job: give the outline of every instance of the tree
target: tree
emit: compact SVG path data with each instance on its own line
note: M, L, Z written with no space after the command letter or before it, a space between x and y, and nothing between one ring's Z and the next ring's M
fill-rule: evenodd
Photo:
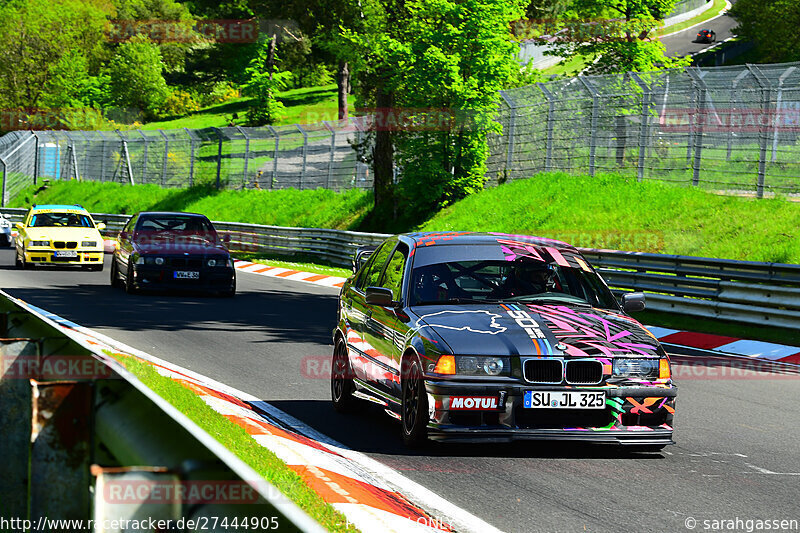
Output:
M734 4L730 13L738 21L738 27L734 30L737 36L755 43L761 60L765 62L790 62L800 60L800 34L796 31L800 24L800 0L775 0L768 2L761 0L739 0Z
M263 43L262 47L257 55L251 62L246 71L248 79L244 87L245 94L253 97L253 101L247 112L247 120L250 126L257 126L274 123L284 106L276 99L274 94L277 88L289 74L275 72L275 66L276 58L274 49L275 43L274 38Z
M574 0L571 12L572 20L565 22L556 37L554 53L565 57L581 56L594 62L589 70L593 73L615 73L631 71L647 71L689 65L689 58L670 58L666 56L666 49L660 41L651 37L652 30L659 26L661 20L672 11L677 0Z
M148 117L155 117L158 111L168 98L170 92L163 76L164 67L158 47L144 36L136 36L119 46L116 53L107 66L107 72L110 78L111 94L114 105L125 108L133 108L141 110Z
M75 87L88 77L91 71L98 68L102 56L106 17L113 14L115 8L105 0L14 0L0 4L0 105L7 108L28 108L42 106L67 106L76 100Z
M386 1L374 5L367 33L344 32L362 59L358 64L360 99L373 102L376 108L374 163L376 209L394 200L392 162L396 160L401 174L400 189L405 208L415 215L424 215L483 188L487 150L487 133L501 129L494 119L499 89L519 68L516 58L517 47L510 38L509 23L523 15L522 4L514 0L409 0L405 2Z

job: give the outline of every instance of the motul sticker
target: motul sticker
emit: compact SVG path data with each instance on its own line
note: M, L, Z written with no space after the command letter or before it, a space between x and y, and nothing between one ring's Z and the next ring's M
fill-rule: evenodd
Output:
M498 397L476 397L454 396L450 398L450 410L487 410L498 409Z

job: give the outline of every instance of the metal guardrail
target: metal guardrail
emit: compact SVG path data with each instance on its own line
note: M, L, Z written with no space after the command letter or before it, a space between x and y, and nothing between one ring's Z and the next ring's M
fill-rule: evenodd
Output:
M753 325L767 325L800 329L800 265L632 252L582 249L582 253L589 259L616 293L628 291L644 291L647 295L649 309L693 316L723 319ZM233 252L246 252L293 256L299 255L318 258L339 266L350 266L354 252L359 246L380 244L389 235L328 229L283 227L229 222L213 222ZM95 219L106 222L109 235L118 232L128 219L128 215L94 214ZM21 218L25 209L0 209L13 220Z
M245 463L154 392L107 354L76 332L59 327L53 318L0 291L0 452L0 519L37 521L48 519L95 520L93 531L106 532L127 530L122 526L114 526L112 520L171 520L171 530L192 531L226 531L233 519L248 521L248 529L323 532L323 528ZM74 524L70 526L52 526L53 530L82 529Z

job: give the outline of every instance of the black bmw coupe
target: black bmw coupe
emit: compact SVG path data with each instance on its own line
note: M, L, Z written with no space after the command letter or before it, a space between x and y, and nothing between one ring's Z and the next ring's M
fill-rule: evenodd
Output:
M209 219L201 214L174 212L141 212L131 217L119 235L119 244L112 257L110 279L112 286L122 286L130 293L145 289L165 289L213 291L224 296L234 296L236 289L236 276L231 256Z

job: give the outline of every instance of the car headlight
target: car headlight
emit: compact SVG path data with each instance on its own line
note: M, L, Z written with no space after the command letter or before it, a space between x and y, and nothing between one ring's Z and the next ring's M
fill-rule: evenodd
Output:
M510 365L509 358L502 357L466 356L454 356L446 355L440 357L433 370L435 373L480 376L489 376L510 375Z
M82 247L91 248L93 248L97 246L97 241L82 241L81 244Z
M132 257L134 257L134 263L138 265L141 265L145 263L145 259L143 256L136 254Z
M612 375L618 377L643 378L653 378L658 377L660 364L657 358L622 358L613 360Z
M146 256L145 258L144 256L144 263L151 265L155 264L156 265L163 265L165 261L163 257ZM141 264L143 263L139 263L137 264Z
M207 266L209 267L213 267L217 266L218 262L216 259L209 259L207 262ZM222 262L223 261L219 261L220 266Z
M45 247L50 245L50 242L46 240L34 240L30 241L30 246L39 247Z

